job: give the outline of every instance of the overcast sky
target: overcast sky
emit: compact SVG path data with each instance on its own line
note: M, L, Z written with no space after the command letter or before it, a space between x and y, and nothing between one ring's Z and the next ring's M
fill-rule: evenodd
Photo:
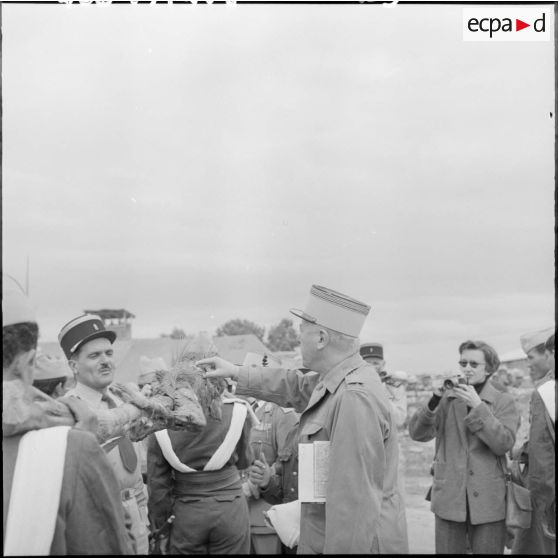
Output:
M3 269L25 283L26 258L30 260L30 294L37 306L42 340L54 341L62 325L88 308L125 308L135 314L134 337L156 337L178 325L188 333L212 331L231 318L244 318L266 326L278 323L292 307L304 307L311 284L325 285L372 305L360 339L384 342L388 368L418 373L456 368L458 344L468 338L485 339L501 353L519 348L519 334L554 325L554 96L553 42L463 42L461 6L288 5L73 6L49 5L2 5L3 187Z

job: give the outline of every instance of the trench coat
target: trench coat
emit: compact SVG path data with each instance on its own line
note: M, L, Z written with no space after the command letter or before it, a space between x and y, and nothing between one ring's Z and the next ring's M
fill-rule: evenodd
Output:
M434 474L431 498L431 510L442 519L464 523L467 519L467 501L469 505L470 523L474 525L500 521L505 518L505 480L502 457L513 447L520 418L519 411L512 396L497 389L487 381L479 394L482 401L476 408L469 410L465 403L446 391L435 410L431 411L426 403L416 411L410 419L409 432L413 440L426 442L436 438L436 450L433 466Z
M408 553L407 529L402 500L398 489L398 443L395 423L385 391L374 368L365 362L357 353L336 365L322 377L313 371L304 374L297 370L257 367L240 367L236 393L274 402L283 407L293 407L300 413L299 442L330 441L328 480L325 504L305 503L301 504L301 529L298 550L298 554Z

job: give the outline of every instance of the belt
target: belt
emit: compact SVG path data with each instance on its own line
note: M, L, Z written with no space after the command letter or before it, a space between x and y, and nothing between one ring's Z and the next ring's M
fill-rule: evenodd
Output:
M125 490L121 490L121 497L122 501L126 501L131 499L135 497L135 491L132 489L123 489Z
M194 494L202 493L207 495L212 492L217 492L223 490L227 491L236 489L240 490L241 484L239 472L236 466L230 466L217 471L202 471L191 473L180 473L174 470L174 491L177 496L190 496Z

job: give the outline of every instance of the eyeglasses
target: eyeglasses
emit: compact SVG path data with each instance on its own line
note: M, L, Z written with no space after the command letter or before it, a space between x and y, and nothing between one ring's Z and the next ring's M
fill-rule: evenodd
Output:
M485 365L487 363L481 363L474 361L469 361L461 360L463 361L459 361L459 365L464 368L468 365L472 366L471 367L471 368L475 369L479 366Z

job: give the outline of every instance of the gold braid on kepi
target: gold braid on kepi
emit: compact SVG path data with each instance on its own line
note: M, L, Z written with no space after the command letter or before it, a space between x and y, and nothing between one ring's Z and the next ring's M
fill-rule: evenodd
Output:
M307 303L303 310L294 308L289 311L296 316L308 322L313 323L352 337L358 337L371 308L369 305L337 291L318 285L312 285Z

